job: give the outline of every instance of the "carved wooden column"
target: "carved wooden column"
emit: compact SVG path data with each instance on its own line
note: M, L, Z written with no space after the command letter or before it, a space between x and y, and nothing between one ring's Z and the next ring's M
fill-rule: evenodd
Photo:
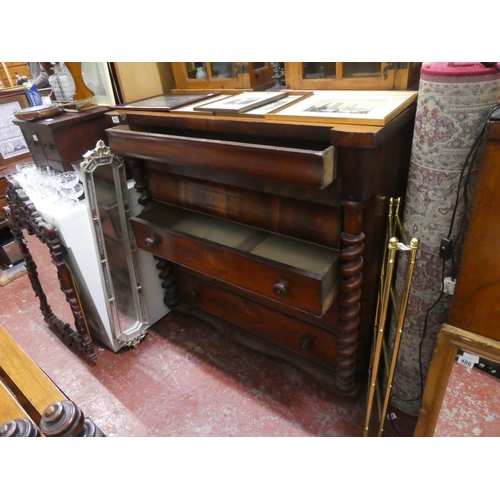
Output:
M170 262L157 256L153 256L157 261L156 267L160 272L159 277L161 280L161 287L165 290L164 295L164 303L167 307L171 308L180 303L180 296L172 270Z
M143 167L143 161L139 159L131 158L128 157L124 159L127 165L130 169L132 177L135 181L134 188L139 192L140 196L138 202L140 205L145 206L149 203L150 199L148 188L148 183L144 168Z
M341 261L340 272L341 277L339 301L338 352L336 375L336 387L341 393L348 394L356 393L358 389L355 384L356 360L356 354L358 334L361 292L364 243L365 236L362 230L364 204L358 202L346 201L342 202L344 227L341 234L342 246L340 254Z
M165 290L164 295L164 303L167 307L171 308L180 303L180 295L172 272L172 268L170 262L155 255L154 257L157 261L156 268L160 271L159 276L162 288ZM130 169L132 176L135 181L134 187L140 194L138 203L146 207L151 200L148 189L148 182L143 165L143 160L132 158L126 158L126 162ZM146 242L147 246L153 248L154 242L150 244Z

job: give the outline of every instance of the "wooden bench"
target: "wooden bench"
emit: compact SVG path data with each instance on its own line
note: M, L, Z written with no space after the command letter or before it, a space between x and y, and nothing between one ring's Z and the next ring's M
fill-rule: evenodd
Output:
M90 419L86 418L76 404L71 401L13 339L4 328L0 325L0 436L5 437L39 436L52 437L66 437L70 436L91 437L97 437L104 436L102 432Z

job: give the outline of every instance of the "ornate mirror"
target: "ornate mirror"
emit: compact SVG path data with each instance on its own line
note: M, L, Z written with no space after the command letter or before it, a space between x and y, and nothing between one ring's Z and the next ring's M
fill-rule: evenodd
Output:
M125 169L125 164L122 158L113 154L103 141L99 141L95 149L87 152L80 166L93 234L96 251L99 258L101 277L107 300L107 308L114 336L118 343L129 346L137 345L145 335L148 323L142 285L137 260L137 247L129 224L130 210Z
M423 397L423 402L415 433L415 437L443 436L488 436L495 425L493 432L497 434L500 423L499 412L500 398L500 381L498 377L500 369L500 342L445 324L438 335L432 362L429 369Z
M96 358L94 347L82 309L77 285L73 274L64 259L65 249L61 242L56 228L44 220L17 180L10 176L8 181L6 195L8 206L5 210L7 220L11 231L22 252L32 287L40 302L40 309L45 321L49 327L66 345L75 350L82 353L91 364L95 362ZM60 317L54 313L46 293L48 288L43 286L43 281L37 270L37 266L28 246L27 238L25 238L24 231L29 235L34 235L48 247L50 258L57 270L57 277L74 319L75 330L66 319L71 315L63 308L59 308L64 314ZM59 296L51 295L55 302L61 302Z

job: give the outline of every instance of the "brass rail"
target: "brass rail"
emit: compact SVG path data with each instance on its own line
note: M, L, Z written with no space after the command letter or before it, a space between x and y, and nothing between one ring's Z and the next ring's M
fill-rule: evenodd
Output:
M387 234L380 281L380 286L374 328L374 339L368 376L369 382L367 398L367 408L364 432L364 437L368 436L370 428L374 400L377 400L378 412L378 438L384 431L385 418L389 404L403 330L404 322L419 242L418 238L413 238L409 241L403 225L399 217L400 199L391 198L389 204ZM395 263L398 251L408 254L404 282L399 301L393 283ZM386 336L386 327L388 323L389 307L390 301L392 305L392 313L396 319L397 324L392 352L389 352ZM384 375L386 377L385 392L382 400L383 380Z

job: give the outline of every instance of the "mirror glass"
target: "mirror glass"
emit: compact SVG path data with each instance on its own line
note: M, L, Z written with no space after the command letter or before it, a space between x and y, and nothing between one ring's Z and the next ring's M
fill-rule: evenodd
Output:
M95 149L86 153L80 166L88 205L95 246L101 266L101 277L108 300L108 311L111 321L114 336L119 343L127 345L135 345L144 337L148 324L142 286L137 263L137 249L129 221L130 213L124 159L112 154L103 141L99 141Z
M456 360L453 364L434 432L434 437L496 437L500 435L500 363L464 350L459 349L456 356Z

